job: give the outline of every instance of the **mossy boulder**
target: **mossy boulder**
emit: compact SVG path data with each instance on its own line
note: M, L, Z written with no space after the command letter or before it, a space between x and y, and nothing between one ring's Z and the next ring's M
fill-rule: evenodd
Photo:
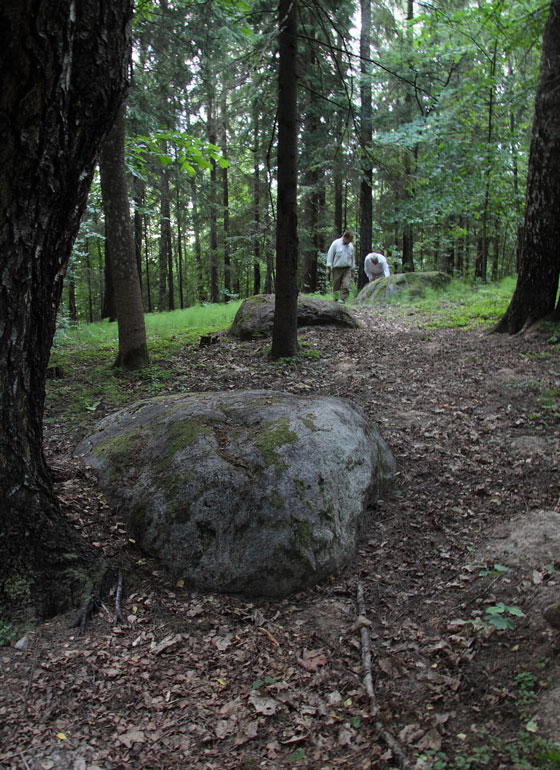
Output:
M438 291L444 290L451 280L451 276L441 271L402 273L379 278L369 283L361 290L354 303L360 305L373 305L382 304L397 292L407 291L412 296L422 297L427 289Z
M245 340L264 338L268 337L272 334L275 306L275 296L265 294L252 297L244 301L237 312L229 331L230 336ZM352 328L357 328L361 325L359 321L348 307L339 303L312 297L298 297L297 306L297 321L298 327L320 325L328 325Z
M392 480L396 466L389 448L361 409L348 400L326 397L304 397L273 391L246 391L222 393L190 394L142 401L101 421L95 434L85 440L75 451L99 472L100 483L110 501L127 519L130 535L146 553L160 560L174 576L183 578L189 586L203 590L239 593L248 596L283 597L338 572L353 558L362 523L381 490Z

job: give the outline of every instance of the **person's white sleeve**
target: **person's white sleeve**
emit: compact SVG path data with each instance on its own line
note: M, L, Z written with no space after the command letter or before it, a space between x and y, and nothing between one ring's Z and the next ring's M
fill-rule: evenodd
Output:
M332 267L332 262L335 249L335 245L336 241L333 241L328 251L327 256L326 266L328 267Z
M390 276L390 271L388 263L386 259L385 259L383 263L383 272L385 277L386 277Z

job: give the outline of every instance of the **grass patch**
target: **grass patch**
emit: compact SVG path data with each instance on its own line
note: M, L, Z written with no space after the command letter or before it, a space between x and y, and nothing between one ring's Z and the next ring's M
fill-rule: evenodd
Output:
M174 359L179 353L192 359L192 365L196 366L199 336L229 328L241 301L224 304L196 306L188 309L145 315L147 340L150 357L150 365L138 371L128 372L112 367L118 353L118 327L116 322L103 321L96 323L73 326L61 325L57 331L51 352L50 365L62 367L65 377L47 381L45 424L47 428L62 417L65 427L73 432L84 432L93 426L100 416L141 398L155 396L168 389L169 384L178 380L178 371Z
M448 328L464 328L468 329L484 327L490 328L498 322L506 311L514 291L516 279L510 276L499 283L475 284L467 281L455 279L441 292L426 288L420 297L411 296L407 289L392 295L387 302L404 313L414 310L416 315L424 316L419 324L423 328L429 329Z

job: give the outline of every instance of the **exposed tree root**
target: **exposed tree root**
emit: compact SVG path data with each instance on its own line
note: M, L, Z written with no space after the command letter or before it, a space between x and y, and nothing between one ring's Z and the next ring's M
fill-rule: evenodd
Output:
M96 614L108 597L114 594L115 598L115 607L113 617L113 625L117 625L122 621L121 608L121 603L123 591L123 574L121 568L108 567L103 574L101 578L96 584L88 601L84 603L79 614L71 625L71 627L79 627L79 635L83 634L88 622L94 614Z

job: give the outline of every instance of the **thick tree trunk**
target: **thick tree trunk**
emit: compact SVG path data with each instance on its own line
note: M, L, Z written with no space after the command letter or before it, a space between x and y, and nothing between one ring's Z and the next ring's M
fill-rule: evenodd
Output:
M552 0L543 38L540 74L537 89L529 161L524 224L520 258L520 266L516 288L506 313L496 327L494 331L515 334L531 323L546 317L554 311L560 272L560 148L560 0Z
M106 221L106 235L110 250L112 265L112 282L117 313L119 348L115 365L128 370L133 370L141 368L149 363L142 300L136 255L133 237L125 167L125 111L123 105L111 130L101 149L99 162L103 203Z
M60 513L43 453L42 440L45 378L64 274L87 198L98 149L118 110L126 84L126 62L129 49L128 24L131 12L130 2L113 3L101 0L42 2L7 0L0 5L2 44L0 48L2 141L0 148L0 409L0 617L44 617L69 607L84 581L80 571L90 561L91 553Z
M275 309L271 351L271 359L296 356L298 350L297 333L297 275L298 253L297 218L297 0L279 0L279 28L278 123L278 181L277 204Z

